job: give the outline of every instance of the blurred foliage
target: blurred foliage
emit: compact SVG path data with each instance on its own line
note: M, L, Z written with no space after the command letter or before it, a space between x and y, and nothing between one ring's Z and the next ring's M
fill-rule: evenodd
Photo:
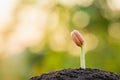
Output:
M85 42L84 50L86 54L86 66L89 68L97 68L115 72L120 73L120 30L120 0L47 0L23 0L13 1L14 5L12 10L8 13L4 14L0 14L1 19L0 20L0 45L1 43L0 50L0 80L26 80L32 76L38 75L52 71L68 68L79 68L80 66L79 59L80 49L73 43L71 39L70 32L75 29L79 30L84 36L86 41ZM3 1L5 9L9 8L7 0ZM11 19L4 17L11 12L10 18ZM1 12L5 12L3 8L0 8Z

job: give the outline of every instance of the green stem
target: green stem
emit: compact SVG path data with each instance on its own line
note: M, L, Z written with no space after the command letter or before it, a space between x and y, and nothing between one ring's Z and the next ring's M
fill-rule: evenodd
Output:
M81 46L81 50L80 57L81 68L85 69L85 55L83 51L83 46Z

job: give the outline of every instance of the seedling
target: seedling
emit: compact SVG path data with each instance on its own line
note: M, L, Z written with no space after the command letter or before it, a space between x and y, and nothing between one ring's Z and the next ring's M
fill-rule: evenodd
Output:
M81 63L80 67L84 69L85 69L85 55L83 51L83 46L84 40L82 35L79 31L75 30L74 29L71 33L72 38L76 45L81 48L80 59L80 65Z

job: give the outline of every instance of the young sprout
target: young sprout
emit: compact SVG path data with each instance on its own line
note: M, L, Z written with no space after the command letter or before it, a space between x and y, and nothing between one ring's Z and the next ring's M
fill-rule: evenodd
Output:
M85 69L85 55L83 51L83 47L84 41L82 34L78 31L77 30L73 30L71 33L72 38L76 45L80 47L81 48L81 52L80 57L81 68Z

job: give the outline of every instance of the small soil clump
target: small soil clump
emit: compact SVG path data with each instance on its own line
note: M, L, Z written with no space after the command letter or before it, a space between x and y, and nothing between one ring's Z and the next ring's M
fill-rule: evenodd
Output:
M97 69L93 69L89 68L83 69L79 68L81 69L66 69L58 71L56 71L40 75L41 76L36 76L29 79L30 80L120 80L120 75L113 73L114 72L105 71Z

